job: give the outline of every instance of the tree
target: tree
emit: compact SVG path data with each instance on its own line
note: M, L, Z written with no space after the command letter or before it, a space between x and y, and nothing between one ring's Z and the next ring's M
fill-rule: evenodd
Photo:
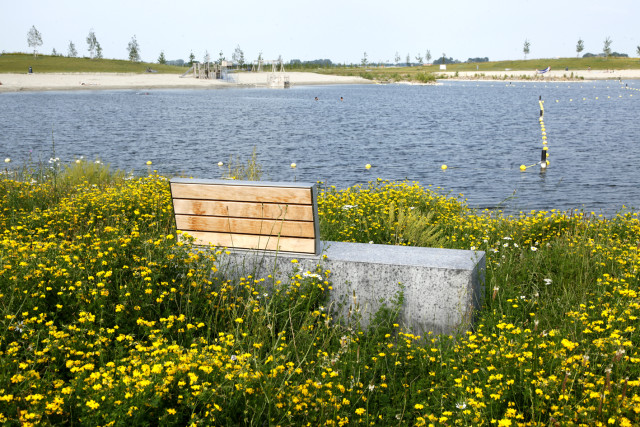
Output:
M446 55L444 52L442 55L442 64L445 64L446 62Z
M127 49L129 53L128 57L130 61L135 62L140 62L141 58L140 57L140 49L135 35L134 35L131 40L128 44Z
M163 65L167 63L164 53L162 50L158 58L158 63Z
M423 57L419 54L415 56L416 61L420 64L423 64Z
M72 41L69 41L67 57L77 57L77 55L78 53L74 44Z
M401 58L398 52L396 50L395 57L395 63L398 64L400 62Z
M34 58L37 57L37 48L43 44L42 37L41 33L37 30L35 26L32 26L28 33L28 43L29 47L33 47L34 51Z
M203 62L206 64L208 64L209 63L211 58L210 57L210 53L209 55L208 50L205 50L205 53L203 58Z
M524 58L526 61L527 57L527 56L530 52L530 43L528 39L525 39L524 45L523 48Z
M366 51L365 51L362 58L361 63L362 67L366 67L368 62L368 59Z
M96 53L95 57L98 59L102 59L103 57L101 45L96 40Z
M412 65L409 63L411 63L410 59L410 55L411 54L407 53L406 60L406 65L408 66Z
M91 29L86 39L90 56L90 58L99 57L98 54L99 44L96 37L95 33L93 29ZM101 47L100 49L100 55L101 53Z
M232 55L232 61L238 65L238 67L242 67L244 64L244 53L240 47L238 44Z
M430 63L432 56L429 49L428 51L427 49L425 57L427 63Z
M636 53L640 58L640 45L638 46L637 47Z
M579 57L581 52L584 50L584 42L580 37L579 39L576 46L577 57Z
M58 54L55 48L53 48L51 55L54 56L58 56Z
M603 49L603 53L604 53L606 58L608 58L611 54L611 49L612 39L611 41L610 37L607 37L604 42Z
M195 56L191 50L191 52L189 56L189 60L188 65L189 67L193 66L193 65L195 61Z

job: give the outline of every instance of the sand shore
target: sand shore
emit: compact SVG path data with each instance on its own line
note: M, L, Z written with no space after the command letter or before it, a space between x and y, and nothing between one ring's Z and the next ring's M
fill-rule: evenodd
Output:
M197 79L192 76L182 78L176 74L161 74L147 73L143 74L125 73L26 73L24 74L0 74L0 92L73 90L156 89L210 89L230 87L266 87L269 73L238 73L233 75L235 82L212 79ZM573 72L573 79L596 80L611 79L615 80L640 79L640 70L553 70L543 75L537 75L535 71L479 71L473 72L459 72L457 76L452 72L438 72L453 80L506 80L511 81L535 79L549 81L560 81L570 79ZM292 86L305 85L365 84L374 82L358 77L328 75L304 72L285 72Z
M166 88L183 89L208 89L243 86L267 86L268 73L242 73L234 74L236 83L213 79L199 79L189 76L182 78L176 74L161 74L147 73L143 74L107 73L34 73L32 74L0 74L0 92L36 91L79 90L148 89L162 89ZM334 76L303 72L286 72L291 85L366 84L372 81L357 77Z
M469 80L502 80L506 74L506 80L542 79L546 80L561 81L571 79L597 80L640 79L640 69L628 70L574 70L570 69L568 70L552 70L542 75L536 74L536 70L530 71L484 71L459 72L457 77L455 77L455 72L439 72L436 74L443 74L452 79Z

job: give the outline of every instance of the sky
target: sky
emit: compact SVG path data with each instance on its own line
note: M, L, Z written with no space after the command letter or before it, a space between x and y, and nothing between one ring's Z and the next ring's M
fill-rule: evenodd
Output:
M578 38L584 40L585 52L601 53L607 36L612 40L611 50L636 57L640 41L640 0L493 0L489 1L471 0L383 0L225 0L153 0L34 0L26 1L0 0L0 52L31 52L26 36L33 25L41 33L43 42L38 51L49 55L53 50L66 55L71 40L81 56L88 56L86 38L92 28L102 48L104 58L128 59L127 45L135 34L143 61L156 62L162 50L168 60L188 58L191 51L199 61L208 53L217 60L220 50L228 60L238 45L244 53L245 62L252 62L261 51L264 59L304 60L329 59L336 63L360 63L366 51L368 62L393 62L397 52L404 62L408 53L414 62L417 55L425 56L428 49L434 59L444 55L463 61L473 57L487 57L491 60L524 59L523 47L526 39L530 42L530 58L575 57Z

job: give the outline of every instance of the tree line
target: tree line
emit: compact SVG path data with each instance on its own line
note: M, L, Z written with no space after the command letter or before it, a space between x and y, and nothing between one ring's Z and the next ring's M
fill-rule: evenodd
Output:
M628 57L628 54L621 53L613 51L611 47L613 42L610 37L606 37L603 43L602 53L600 54L585 53L582 58L594 57L598 57L598 56L607 58L610 57ZM577 57L580 57L580 54L584 51L585 47L584 40L580 37L577 42L576 49ZM527 56L530 52L531 42L526 38L523 47L524 58L526 61ZM636 54L640 57L640 45L637 47Z
M99 59L103 58L102 48L96 36L95 32L92 28L86 38L87 48L90 59ZM42 35L35 26L32 26L27 35L27 41L30 48L33 48L34 53L34 57L37 57L39 47L43 45ZM135 35L134 35L128 44L127 48L129 60L136 62L141 61L140 52L140 48ZM68 45L67 52L67 57L78 57L78 51L75 44L70 40ZM52 54L54 56L61 56L54 47Z
M96 37L95 31L91 29L86 39L88 53L91 59L103 58L102 48ZM43 44L42 35L33 25L26 36L29 47L33 49L34 57L37 57L39 47ZM613 42L610 37L606 37L603 44L602 54L585 53L583 57L603 56L607 58L611 56L618 57L628 57L627 54L612 51L611 47ZM127 44L128 60L135 62L141 62L140 47L135 34ZM405 64L409 66L416 64L420 65L430 62L432 58L431 51L427 49L424 56L419 52L414 58L416 62L412 62L411 54L407 53ZM291 60L289 64L297 67L315 65L329 67L333 66L332 60L324 59L309 61ZM245 64L245 54L238 44L232 55L232 61L241 69ZM167 61L163 50L156 61L160 64L181 65L185 64L184 60ZM448 57L443 53L441 57L434 60L434 64L449 64L462 62ZM74 43L70 39L67 51L67 57L78 57L78 52ZM531 41L527 38L524 42L523 47L524 59L526 60L531 51ZM585 48L584 40L580 37L577 42L576 48L578 58ZM366 50L359 64L364 67L375 64L370 62ZM488 57L469 58L466 62L470 63L490 61ZM401 56L397 50L394 57L396 66L401 63ZM189 56L188 66L192 66L195 61L195 56L192 51ZM222 51L220 51L217 63L222 64L226 59ZM212 60L209 54L206 50L203 62L208 63ZM54 47L52 55L60 56ZM640 44L635 53L640 57ZM258 62L262 61L262 51L258 57ZM282 62L281 55L278 60Z

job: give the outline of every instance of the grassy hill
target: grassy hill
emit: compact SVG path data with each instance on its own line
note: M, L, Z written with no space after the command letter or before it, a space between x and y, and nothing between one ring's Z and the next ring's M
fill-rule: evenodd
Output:
M564 58L542 59L498 61L479 63L469 63L447 64L447 72L466 71L480 73L494 71L531 71L535 69L543 69L549 66L554 70L563 70L567 68L571 71L591 69L596 70L617 69L640 69L640 62L639 58L611 57L607 59L598 57L590 58ZM309 70L321 73L343 75L358 75L369 79L384 80L421 80L420 76L431 73L440 73L439 64L425 66L399 67L376 67L372 66L364 68L360 67L330 68Z
M32 54L14 53L0 55L0 73L26 73L29 67L32 67L34 72L45 73L49 72L54 73L93 72L122 73L142 73L151 68L159 73L171 73L175 74L184 72L187 68L174 66L142 62L133 62L125 60L105 59L73 58L61 56L39 55L36 59Z
M26 73L30 66L35 72L42 73L53 72L64 73L81 72L142 73L151 68L159 73L183 73L187 68L160 64L111 59L70 58L61 56L40 55L35 59L32 54L16 53L0 55L0 73ZM640 62L639 58L611 57L607 59L600 57L590 58L563 58L499 61L480 63L447 64L447 71L452 72L461 71L482 72L511 70L512 71L528 71L550 67L555 70L562 70L566 68L570 71L585 70L590 66L592 70L615 69L640 69ZM432 80L432 73L440 73L439 64L424 66L400 67L337 67L296 69L296 71L305 71L336 75L362 76L368 79L385 80L402 80L425 81Z

